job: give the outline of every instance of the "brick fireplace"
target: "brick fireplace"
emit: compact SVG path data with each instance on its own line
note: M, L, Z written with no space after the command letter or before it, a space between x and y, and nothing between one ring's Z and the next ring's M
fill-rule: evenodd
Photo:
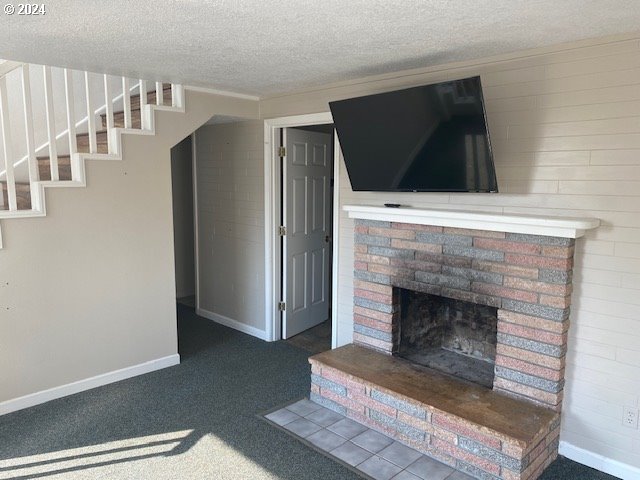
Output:
M494 388L558 410L561 405L564 380L564 367L569 316L574 244L573 239L400 223L356 219L355 237L354 324L354 343L392 354L398 347L399 288L416 291L498 308L497 337Z
M574 239L597 224L597 220L517 218L483 214L452 212L438 214L410 209L386 209L359 207L355 213L354 258L353 345L312 357L312 399L382 431L477 478L535 479L557 455L572 284ZM462 372L461 378L453 378L457 369ZM453 369L439 368L453 363ZM425 351L415 352L422 345Z

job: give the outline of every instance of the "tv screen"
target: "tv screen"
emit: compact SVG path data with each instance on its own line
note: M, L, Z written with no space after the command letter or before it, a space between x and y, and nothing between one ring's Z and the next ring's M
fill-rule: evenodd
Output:
M392 191L497 192L497 184L484 108L480 76L384 93L331 102L330 106L352 188L356 191Z

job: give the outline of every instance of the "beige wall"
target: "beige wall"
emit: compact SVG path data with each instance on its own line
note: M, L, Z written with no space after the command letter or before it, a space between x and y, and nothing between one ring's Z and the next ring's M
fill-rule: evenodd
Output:
M177 350L170 164L170 148L215 114L257 116L256 102L188 92L186 102L187 113L156 112L157 137L130 135L123 137L124 161L87 161L87 188L46 189L47 216L42 218L2 220L4 247L0 252L0 402L174 354Z
M195 295L194 225L193 192L192 157L192 140L190 135L171 149L172 200L173 204L173 220L175 264L176 297L178 298Z
M261 113L265 118L327 111L327 101L479 74L482 78L501 194L372 194L351 192L343 162L339 172L340 204L378 204L394 202L420 207L436 207L503 212L598 217L603 226L578 241L568 358L566 393L561 439L575 446L640 468L640 431L621 426L623 404L638 408L640 392L640 47L639 37L621 37L600 43L589 42L418 71L397 73L261 101ZM339 261L338 338L340 345L352 341L353 223L341 212Z
M262 121L254 120L234 123L211 125L200 128L196 133L197 179L199 248L199 288L198 313L264 339L264 172L263 143L264 133Z

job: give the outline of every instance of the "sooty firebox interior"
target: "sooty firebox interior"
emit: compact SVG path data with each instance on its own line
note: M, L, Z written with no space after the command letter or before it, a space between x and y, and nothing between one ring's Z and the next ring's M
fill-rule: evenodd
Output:
M400 294L399 346L397 355L414 362L475 383L491 388L493 385L497 335L497 308L399 288Z

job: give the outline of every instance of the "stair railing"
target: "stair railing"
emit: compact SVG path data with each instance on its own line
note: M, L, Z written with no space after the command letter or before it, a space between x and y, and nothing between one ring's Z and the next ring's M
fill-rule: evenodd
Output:
M4 171L0 168L0 181L2 188L0 199L0 218L43 213L43 187L79 183L84 184L83 158L88 155L95 158L119 157L119 137L115 134L116 129L130 130L134 128L132 114L132 96L139 95L141 130L149 132L152 127L152 108L183 107L183 91L181 85L171 84L170 100L165 103L165 84L155 81L155 91L148 92L146 80L76 71L48 66L40 66L6 61L0 63L0 153ZM69 154L70 178L60 178L60 156ZM48 156L48 171L44 170L48 179L42 180L38 154L45 151ZM102 131L104 123L107 144L106 151L99 147L97 139L97 120ZM79 152L78 135L88 135L88 152ZM43 85L31 74L41 68ZM85 105L80 110L76 102L82 95ZM40 146L36 146L36 137L47 138ZM115 120L116 112L123 117L117 126ZM54 76L62 80L62 85L55 85ZM76 91L79 81L84 85L80 92ZM148 97L154 93L155 101L151 104ZM34 120L38 118L41 129L36 128ZM78 111L83 111L81 120L77 120ZM113 93L114 83L121 92ZM114 112L116 105L123 111ZM20 113L15 107L20 104ZM25 190L28 181L28 195ZM64 112L64 122L60 121ZM41 93L40 98L34 92Z

